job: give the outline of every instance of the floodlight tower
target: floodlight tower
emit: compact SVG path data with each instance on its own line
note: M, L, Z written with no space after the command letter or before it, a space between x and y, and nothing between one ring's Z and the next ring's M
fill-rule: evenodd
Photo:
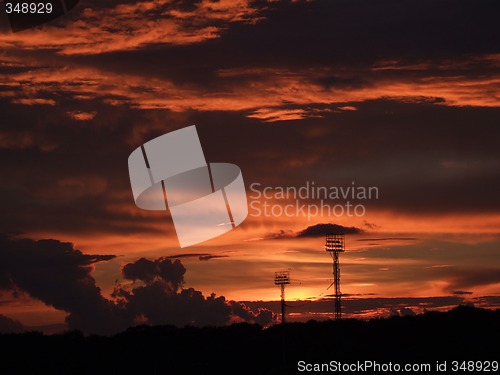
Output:
M346 251L345 250L345 234L326 234L326 239L325 250L330 253L333 261L333 283L335 291L335 319L341 319L341 302L340 279L340 272L339 253Z
M275 276L274 281L275 285L276 285L280 286L281 292L281 306L282 324L286 323L285 322L285 285L290 284L290 272L288 271L277 271L279 272L275 272Z

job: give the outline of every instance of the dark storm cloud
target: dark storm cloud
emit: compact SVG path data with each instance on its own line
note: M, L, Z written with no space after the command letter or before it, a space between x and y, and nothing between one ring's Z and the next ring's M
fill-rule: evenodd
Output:
M122 273L125 278L131 280L140 280L150 284L158 278L171 284L171 288L176 292L182 284L186 269L178 259L172 262L170 259L161 258L153 261L143 258L141 258L133 263L126 264L122 269Z
M302 230L297 232L281 230L280 232L269 235L268 238L273 239L298 238L316 237L320 237L329 234L358 234L363 233L363 230L355 227L346 227L341 225L329 223L323 223L310 226Z
M296 236L300 238L303 237L314 237L323 236L326 234L359 234L363 232L361 229L354 227L346 227L341 225L335 224L326 223L324 224L318 224L310 226L303 230L299 232Z
M201 292L191 288L174 291L170 290L166 283L159 280L157 280L144 286L136 287L130 292L123 290L117 290L114 295L122 301L125 309L134 319L154 325L163 324L173 324L178 326L193 325L197 326L216 325L223 325L229 322L231 315L231 308L227 303L223 296L216 297L214 293L206 298Z
M231 301L230 304L234 315L238 317L244 321L257 324L264 326L277 319L277 316L270 310L266 308L257 308L257 314L251 309L243 303L239 302Z
M466 291L459 290L455 291L452 291L452 294L457 295L472 295L473 293L474 292Z
M139 323L157 324L194 325L200 326L228 324L234 316L264 325L271 323L274 318L273 314L263 309L254 314L243 305L226 300L224 296L211 295L207 297L193 288L183 289L185 268L180 261L161 258L156 260L140 259L123 267L122 272L126 279L142 281L144 285L134 286L130 291L127 287L117 286L113 294L116 299L110 300L102 296L101 291L91 274L93 263L114 259L113 255L86 255L73 248L72 244L51 240L16 239L3 235L0 239L0 290L8 290L17 293L24 293L57 309L69 312L66 321L70 329L79 329L86 333L113 333ZM14 322L3 319L0 323L11 328L15 326Z
M66 320L70 328L77 328L84 331L103 332L115 329L115 324L113 320L113 305L101 295L101 291L96 285L95 280L91 277L92 265L98 262L113 259L114 255L86 255L73 248L72 244L60 242L56 240L43 240L35 241L28 239L14 239L1 235L0 240L0 288L4 290L12 290L25 293L59 310L63 310L69 313Z
M132 325L135 321L154 325L163 324L173 324L178 326L193 325L197 326L216 325L222 325L230 323L235 316L247 321L266 325L274 321L274 315L266 309L259 310L255 315L244 305L231 301L227 301L224 296L211 295L206 297L199 291L192 288L182 289L184 281L183 276L186 270L179 259L173 261L166 258L161 258L153 261L142 258L134 262L125 265L122 270L123 275L129 279L138 279L143 281L144 285L134 287L130 290L124 287L117 287L113 293L125 314L130 320L128 324Z
M123 275L129 279L138 279L143 281L146 285L135 287L130 291L122 287L115 289L114 296L119 300L121 305L133 319L140 319L152 325L165 324L174 324L179 326L190 325L202 326L209 325L223 325L228 323L235 317L251 322L267 325L274 320L274 315L266 309L261 309L254 313L244 305L233 301L227 301L224 296L217 297L214 293L205 298L202 293L192 288L180 289L184 282L183 276L186 270L178 259L174 261L166 258L162 258L152 261L142 258L134 262L125 265L122 270Z

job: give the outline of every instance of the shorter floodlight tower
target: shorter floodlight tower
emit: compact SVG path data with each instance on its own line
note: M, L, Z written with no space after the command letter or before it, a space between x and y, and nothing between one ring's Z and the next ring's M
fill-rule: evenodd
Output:
M330 253L333 261L333 283L335 291L334 295L335 299L335 319L341 319L341 302L340 279L340 272L339 253L340 253L345 251L345 234L326 234L326 239L325 250Z
M274 281L275 285L276 285L280 286L281 292L281 306L282 324L286 323L285 322L285 285L290 284L290 272L288 271L277 271L279 272L275 272L275 276Z

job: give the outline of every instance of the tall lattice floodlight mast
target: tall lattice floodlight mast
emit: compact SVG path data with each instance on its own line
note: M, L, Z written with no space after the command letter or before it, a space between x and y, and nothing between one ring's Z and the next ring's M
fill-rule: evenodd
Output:
M332 285L334 285L335 311L335 319L341 319L341 302L340 279L340 272L339 253L344 252L345 250L345 234L326 234L326 239L325 250L330 253L333 261L333 280Z
M286 323L285 322L285 285L290 284L290 272L288 271L277 271L279 272L275 272L275 276L274 281L275 285L276 285L280 286L281 292L281 306L282 324Z

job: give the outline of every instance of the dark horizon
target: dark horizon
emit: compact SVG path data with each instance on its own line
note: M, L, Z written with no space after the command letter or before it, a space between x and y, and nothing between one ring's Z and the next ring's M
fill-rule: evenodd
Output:
M36 333L14 334L0 334L0 343L6 349L2 368L9 373L27 373L35 370L77 374L98 373L130 373L153 374L166 371L185 374L203 372L232 373L287 374L312 370L316 366L323 371L340 371L351 373L358 373L367 368L376 373L389 366L399 372L401 368L410 373L464 371L461 367L493 371L498 371L498 354L500 347L498 342L500 310L492 311L464 306L460 306L447 313L428 312L423 315L374 319L367 322L352 319L336 321L297 323L289 323L264 329L260 326L246 323L240 323L224 327L193 327L177 328L173 326L136 326L111 337L93 336L84 336L77 331L55 336L42 336Z

